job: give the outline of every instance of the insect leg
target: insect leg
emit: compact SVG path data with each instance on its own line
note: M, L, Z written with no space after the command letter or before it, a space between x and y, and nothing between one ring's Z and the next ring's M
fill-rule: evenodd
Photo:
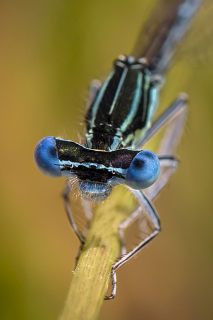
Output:
M156 126L157 122L162 129L165 125L169 125L167 127L159 148L157 152L160 162L161 169L159 177L155 183L144 191L144 192L149 199L152 200L157 196L162 189L168 182L176 170L180 162L174 157L175 150L182 134L185 122L187 111L187 106L182 99L180 96L173 104L155 123L151 129Z
M143 144L156 134L159 130L163 129L166 125L168 126L158 152L160 162L161 170L159 177L155 183L150 187L144 190L145 195L150 199L148 200L153 200L167 183L176 170L179 164L179 162L172 154L175 150L176 145L180 138L181 133L182 133L187 111L186 100L186 94L181 94L171 106L163 114L153 125L149 130L143 140ZM137 219L141 216L138 209L119 225L119 234L121 239L122 249L122 255L126 253L125 247L125 243L124 230L128 227Z
M121 245L121 256L124 256L126 253L125 241L125 237L124 230L126 230L132 223L138 219L142 211L142 208L140 207L132 213L131 214L131 215L121 222L119 226L118 231L120 237Z
M115 297L116 291L116 286L117 282L116 275L116 271L120 266L124 264L128 261L134 256L148 243L159 233L161 229L160 225L160 221L156 212L153 206L146 196L144 195L142 191L138 190L134 190L129 188L135 197L139 200L140 206L138 209L140 208L141 209L146 213L147 217L153 226L153 230L151 234L149 235L143 240L132 250L128 253L121 257L112 267L111 276L112 274L112 284L113 288L110 296L105 296L105 300L113 299Z
M185 120L187 111L187 95L182 93L172 104L153 124L147 132L143 139L136 145L135 144L135 149L139 149L143 147L148 141L160 131L165 128L165 126L169 125L168 129L171 133L171 136L166 133L157 154L158 156L163 155L171 155L175 148L180 138Z
M85 243L84 237L80 232L78 229L77 225L74 219L71 208L69 198L69 196L73 189L69 182L69 180L66 181L65 187L63 191L62 196L64 200L64 205L67 216L74 231L82 245Z
M159 157L160 165L161 169L160 174L157 180L153 185L148 188L144 190L145 195L150 199L148 200L154 200L158 195L163 188L168 182L176 170L179 164L179 161L173 156L161 156Z

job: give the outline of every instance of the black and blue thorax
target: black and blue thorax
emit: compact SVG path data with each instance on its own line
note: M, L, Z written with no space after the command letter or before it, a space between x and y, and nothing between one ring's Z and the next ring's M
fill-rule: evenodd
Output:
M86 138L86 146L91 149L99 149L109 151L124 148L134 148L135 144L141 139L149 127L158 102L159 89L152 77L151 73L142 60L134 61L132 57L121 56L114 64L114 67L104 82L99 91L95 100L90 107L86 116L86 127L87 131Z
M136 149L137 144L143 138L151 124L151 121L157 105L159 89L153 78L151 73L144 63L144 58L134 62L134 57L127 57L121 56L120 59L115 61L114 68L110 73L100 88L86 115L86 142L84 146L72 141L50 136L43 139L38 143L34 153L35 161L40 171L46 175L53 177L66 176L69 178L77 178L80 191L82 196L88 200L101 201L107 198L111 191L113 186L119 184L125 184L134 189L141 189L146 188L155 182L160 172L160 166L159 161L156 155L150 151L146 150L141 151Z

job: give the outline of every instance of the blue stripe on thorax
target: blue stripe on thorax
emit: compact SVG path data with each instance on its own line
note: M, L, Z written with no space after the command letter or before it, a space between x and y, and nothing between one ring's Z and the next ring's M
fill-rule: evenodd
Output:
M104 94L109 82L115 73L115 70L112 70L104 82L100 90L96 100L93 106L92 107L91 119L90 128L92 129L94 125L95 121L96 115L98 111L99 106Z
M125 69L124 67L124 71L121 78L117 89L116 94L113 101L112 105L110 109L109 114L110 115L112 114L117 100L119 95L125 79L128 71L128 70L127 66Z
M123 133L131 123L132 121L132 120L136 114L138 107L138 101L140 101L142 93L142 89L141 91L142 86L143 76L142 72L138 74L137 80L137 84L134 96L130 110L130 111L125 120L122 124L120 128L120 129Z

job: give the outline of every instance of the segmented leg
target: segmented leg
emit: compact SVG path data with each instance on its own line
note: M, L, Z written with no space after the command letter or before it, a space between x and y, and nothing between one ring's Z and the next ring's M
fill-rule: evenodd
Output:
M166 141L163 138L164 143L160 145L162 146L158 151L157 155L162 155L162 151L164 152L163 155L167 154L171 154L171 150L174 151L174 148L179 140L182 131L187 110L187 105L186 103L188 98L186 94L182 93L168 109L153 123L151 127L147 132L143 139L136 145L135 144L135 149L139 149L143 147L155 134L161 130L167 125L171 124L173 128L172 122L174 125L173 131L172 129L173 134L170 138L168 135L165 135ZM166 144L167 139L171 142Z
M76 223L74 218L72 212L69 199L69 196L73 189L71 185L70 187L69 180L66 181L65 187L62 194L64 201L64 205L67 216L73 229L79 240L82 246L83 244L84 246L85 240L83 236L79 230Z
M160 146L157 152L160 161L161 169L160 174L157 180L151 187L147 188L144 192L149 199L153 200L167 183L176 170L179 164L179 162L173 155L180 139L182 134L186 118L187 112L186 97L183 93L172 105L154 124L150 130L153 134L160 130L153 130L161 126L162 128L168 125L168 126L162 140L161 141Z
M183 127L185 120L187 108L186 103L186 97L183 93L165 112L162 116L160 116L147 133L148 138L143 138L143 143L145 143L156 134L163 128L167 125L169 126L166 131L158 152L160 163L161 169L160 174L158 180L150 187L143 191L149 199L153 200L167 183L177 168L179 164L178 160L173 156L164 156L161 154L170 154L174 152L176 146L182 132ZM126 250L125 245L125 239L124 230L132 224L140 216L138 210L136 210L126 219L120 224L118 232L120 236L121 242L121 255L125 254ZM142 146L138 145L137 148Z
M85 239L86 235L81 233L74 218L70 204L69 196L70 194L73 190L73 185L72 183L71 185L69 180L67 180L64 190L62 195L64 199L64 203L65 209L66 212L71 225L75 233L80 241L80 245L75 261L75 268L76 268L78 261L85 243ZM87 223L85 227L85 234L88 229L89 231L90 221L92 217L92 212L91 205L87 200L83 199L81 199L81 203L84 214L87 220Z
M158 180L150 187L145 190L144 193L129 188L132 193L137 197L141 205L126 219L121 223L118 230L121 240L122 250L121 248L122 258L112 266L112 281L113 287L111 296L104 298L107 299L113 299L116 293L116 275L115 270L130 259L160 232L160 223L156 213L149 200L153 200L167 183L177 168L179 163L175 157L171 155L174 152L181 135L185 121L187 108L186 101L186 95L182 94L165 112L153 125L148 131L142 142L135 147L140 148L160 130L167 125L168 126L161 143L157 155L159 156L161 171ZM153 232L147 237L137 246L130 253L123 255L126 251L124 230L132 224L136 220L140 218L144 205L148 214L149 219L153 224L155 228ZM149 210L147 210L147 206L149 203ZM140 194L144 195L141 198Z
M154 200L160 192L165 186L168 182L176 170L179 164L179 162L175 157L171 156L161 156L160 158L159 156L160 165L161 169L160 174L157 181L150 187L145 190L144 191L145 195L151 200Z
M138 210L142 208L145 213L146 213L148 218L152 225L153 225L154 229L150 235L148 236L135 247L135 248L125 255L117 262L112 266L112 272L111 270L112 278L112 285L113 287L111 295L105 297L105 300L113 299L115 297L116 291L116 282L117 284L116 275L116 271L119 267L125 263L138 253L142 248L156 236L160 231L161 230L160 223L158 216L153 206L146 196L144 195L142 191L138 190L135 190L131 189L131 191L136 197L139 200L140 206Z
M124 230L126 230L132 223L138 219L142 212L142 208L140 207L132 213L131 214L131 215L121 222L119 226L118 231L120 237L121 245L121 256L124 256L126 253L125 241L125 237Z

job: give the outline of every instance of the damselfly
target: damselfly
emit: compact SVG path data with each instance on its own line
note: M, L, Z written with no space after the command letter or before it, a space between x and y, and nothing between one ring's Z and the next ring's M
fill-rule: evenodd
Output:
M116 291L116 270L136 254L159 233L161 228L157 213L151 202L170 179L178 166L178 160L173 155L182 131L187 109L185 94L180 95L172 105L152 124L152 120L158 103L159 92L164 82L164 76L172 61L176 48L189 26L202 0L165 0L160 2L160 8L145 27L135 48L130 56L121 55L115 62L113 69L102 84L96 81L92 82L85 121L86 132L84 146L72 141L50 136L41 140L36 147L34 155L36 164L41 172L47 176L54 177L67 176L68 180L64 192L65 207L72 226L83 247L84 238L78 228L69 206L68 198L72 190L72 184L68 182L73 179L77 180L81 196L87 200L98 202L105 200L110 194L114 186L122 184L127 187L139 203L138 208L123 222L118 230L122 230L126 228L145 211L153 228L152 232L132 250L126 254L124 232L119 232L122 247L121 251L122 256L112 267L113 290L111 296L106 298L114 298ZM156 155L148 150L140 150L148 141L164 127L168 126Z

